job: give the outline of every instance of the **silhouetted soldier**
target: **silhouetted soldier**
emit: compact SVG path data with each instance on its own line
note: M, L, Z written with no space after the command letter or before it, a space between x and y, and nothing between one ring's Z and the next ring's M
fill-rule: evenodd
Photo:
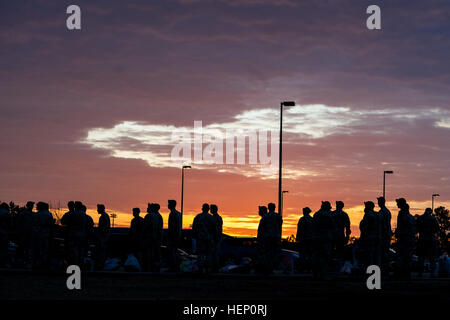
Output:
M210 210L212 214L212 216L216 219L217 229L217 239L214 245L213 254L213 266L212 268L213 272L217 272L219 269L219 251L221 243L223 230L223 222L222 218L218 213L218 209L217 205L213 204L210 205Z
M348 242L350 234L351 234L350 221L348 214L344 210L343 212L344 204L342 201L336 201L336 210L332 212L332 216L334 223L334 243L336 256L338 263L339 271L343 265L344 259L344 249Z
M144 217L144 231L143 235L145 244L145 260L144 267L147 272L149 270L154 271L160 271L161 250L162 238L163 225L163 221L162 217L159 212L160 205L156 203L154 204L149 204L147 210L148 214Z
M67 203L68 211L64 213L61 219L61 224L66 227L64 230L64 253L66 258L70 265L71 258L72 260L71 254L72 252L70 246L71 246L71 242L69 238L69 225L68 227L69 221L71 216L75 210L75 205L74 201L70 201Z
M33 237L33 267L42 268L47 268L49 264L49 247L53 228L54 224L54 220L52 215L49 211L49 204L42 202L38 202L36 206L38 212L34 214Z
M430 265L430 271L432 275L436 264L437 248L437 239L436 235L439 231L439 225L437 220L433 214L431 208L426 208L424 214L418 217L416 224L417 224L417 229L419 236L417 246L417 253L419 257L419 266L420 264L419 276L421 276L423 272L425 259L429 259Z
M143 236L144 222L144 218L140 217L140 208L132 208L133 219L131 221L129 233L130 248L130 252L135 255L139 262L142 263L143 253Z
M83 245L82 258L83 261L88 256L89 246L91 242L94 242L95 235L94 228L94 222L92 218L92 217L87 214L87 208L84 204L83 206L82 204L81 209L84 214L86 219L85 232L85 236Z
M265 256L264 255L265 251L264 244L262 228L263 228L262 218L266 215L267 215L268 211L266 206L260 206L259 205L258 210L259 215L261 218L258 225L257 236L258 256L258 271L263 271L264 264L264 260Z
M397 240L397 259L396 277L410 279L410 271L411 261L413 253L414 247L414 243L416 231L416 225L415 221L413 217L409 211L409 206L404 198L396 199L397 205L400 210L397 219L397 227L395 233Z
M260 238L262 234L261 229L261 220L266 214L267 216L268 211L266 206L259 206L258 209L258 213L261 218L260 221L259 226L258 224L257 239L259 239Z
M105 211L105 206L102 204L97 204L97 211L100 216L97 229L96 236L97 240L96 245L96 249L95 270L103 270L104 266L107 256L107 248L108 242L110 235L110 220L109 216Z
M364 212L364 216L360 223L360 243L362 250L363 248L364 256L363 262L364 268L370 265L375 265L380 266L381 256L381 235L382 217L377 213L374 210L375 205L372 201L364 202L365 207Z
M168 221L168 257L169 267L170 271L179 271L179 267L177 259L177 252L180 240L181 240L182 224L181 226L182 220L181 214L176 208L176 200L168 200L168 208L170 211Z
M6 203L1 203L0 206L0 267L2 267L6 265L8 260L8 238L10 222L10 214L9 205Z
M377 197L379 209L380 207L379 215L381 215L381 224L382 222L381 229L381 266L383 273L387 273L388 271L389 256L390 244L392 236L391 221L391 213L387 207L386 209L385 202L385 197Z
M61 220L61 223L67 227L67 239L69 263L70 265L74 264L75 265L82 266L85 255L86 243L88 235L88 224L89 220L81 202L78 201L74 203L73 210L69 205L69 212L66 213Z
M16 225L18 240L18 254L23 260L25 265L27 266L31 263L32 255L31 247L32 247L33 218L34 202L28 201L25 208L20 211L17 218L17 225Z
M334 223L331 214L331 204L327 201L323 201L320 210L315 213L313 217L314 246L313 263L313 270L314 278L319 279L326 278L331 257L333 241Z
M280 256L281 250L282 222L283 222L282 218L279 214L275 212L276 207L274 203L268 203L268 213L262 217L261 222L261 230L264 249L264 257L263 261L264 265L264 271L267 273L272 273L275 268L278 264Z
M206 203L202 205L202 213L198 214L194 219L192 227L193 237L196 241L196 251L198 256L199 264L199 268L201 272L209 273L212 263L212 256L214 248L214 245L217 240L218 236L218 229L216 220L213 216L208 213L210 208L208 203L207 205Z
M310 272L312 268L313 246L313 218L310 216L311 210L308 206L302 209L303 213L303 217L299 219L297 227L296 241L298 244L299 252L304 264L304 271Z

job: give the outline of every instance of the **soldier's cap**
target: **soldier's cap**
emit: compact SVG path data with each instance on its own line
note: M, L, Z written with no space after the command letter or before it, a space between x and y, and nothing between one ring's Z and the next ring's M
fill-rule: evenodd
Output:
M309 207L305 207L302 209L304 214L311 213L312 211Z
M36 203L32 201L28 201L26 204L28 206L30 205L34 205Z
M395 200L397 201L395 202L400 203L406 203L406 199L402 198L399 198Z
M377 196L377 200L384 200L386 199L382 196L378 197Z

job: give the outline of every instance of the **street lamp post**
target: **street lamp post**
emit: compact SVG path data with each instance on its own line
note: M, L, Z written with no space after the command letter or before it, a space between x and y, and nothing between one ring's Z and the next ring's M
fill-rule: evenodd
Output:
M384 171L383 174L383 198L386 199L385 192L385 183L386 177L385 179L386 174L393 174L393 171L389 171L391 170L387 171Z
M439 194L433 194L432 197L432 213L434 213L434 199L435 197L439 197L441 195Z
M278 197L278 207L279 213L282 217L282 135L283 113L283 106L295 106L295 102L293 101L285 101L280 103L280 121L279 142L279 176Z
M184 192L184 169L189 169L192 167L185 165L187 166L182 166L182 178L181 195L181 228L182 230L183 222L183 210Z
M282 193L282 200L281 204L282 208L284 204L284 194L290 192L286 190L283 190Z

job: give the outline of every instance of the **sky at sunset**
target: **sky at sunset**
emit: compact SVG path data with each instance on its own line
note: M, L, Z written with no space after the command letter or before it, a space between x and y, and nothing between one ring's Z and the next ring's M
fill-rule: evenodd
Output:
M131 209L138 206L144 212L148 202L160 202L166 227L168 198L180 201L182 164L172 161L171 152L175 144L171 134L180 131L193 133L195 121L201 121L205 132L224 132L228 130L267 130L278 133L280 101L293 100L297 106L285 108L283 146L284 189L284 237L294 233L302 206L317 211L322 200L344 201L355 235L363 214L362 203L381 195L383 170L393 170L395 174L387 176L386 192L389 207L396 219L395 198L406 197L415 215L431 205L431 194L438 193L435 204L450 207L450 19L449 0L405 1L358 0L350 1L252 0L76 1L0 1L0 142L2 146L0 200L24 204L27 200L52 202L53 208L70 200L83 200L96 220L95 209L97 203L104 203L109 213L117 213L116 225L127 226L131 218ZM188 227L204 202L217 204L224 221L224 232L236 235L255 235L258 221L258 206L277 201L278 183L276 172L268 172L264 164L209 164L185 162L193 167L185 172L184 227ZM66 7L72 4L80 5L82 30L69 31L66 27ZM372 4L380 5L382 30L368 30L366 8Z

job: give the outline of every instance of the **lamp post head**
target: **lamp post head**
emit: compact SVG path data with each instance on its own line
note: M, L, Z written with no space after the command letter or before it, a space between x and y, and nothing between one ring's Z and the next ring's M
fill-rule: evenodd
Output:
M188 165L184 166L183 165L182 169L187 169L192 167L190 166L186 166Z
M386 174L393 174L394 172L390 170L386 171L383 172Z
M291 107L295 106L297 104L293 101L285 101L281 102L281 104L282 106Z
M436 197L440 196L440 194L434 194L431 196Z
M285 193L288 193L290 191L285 190L281 192Z

